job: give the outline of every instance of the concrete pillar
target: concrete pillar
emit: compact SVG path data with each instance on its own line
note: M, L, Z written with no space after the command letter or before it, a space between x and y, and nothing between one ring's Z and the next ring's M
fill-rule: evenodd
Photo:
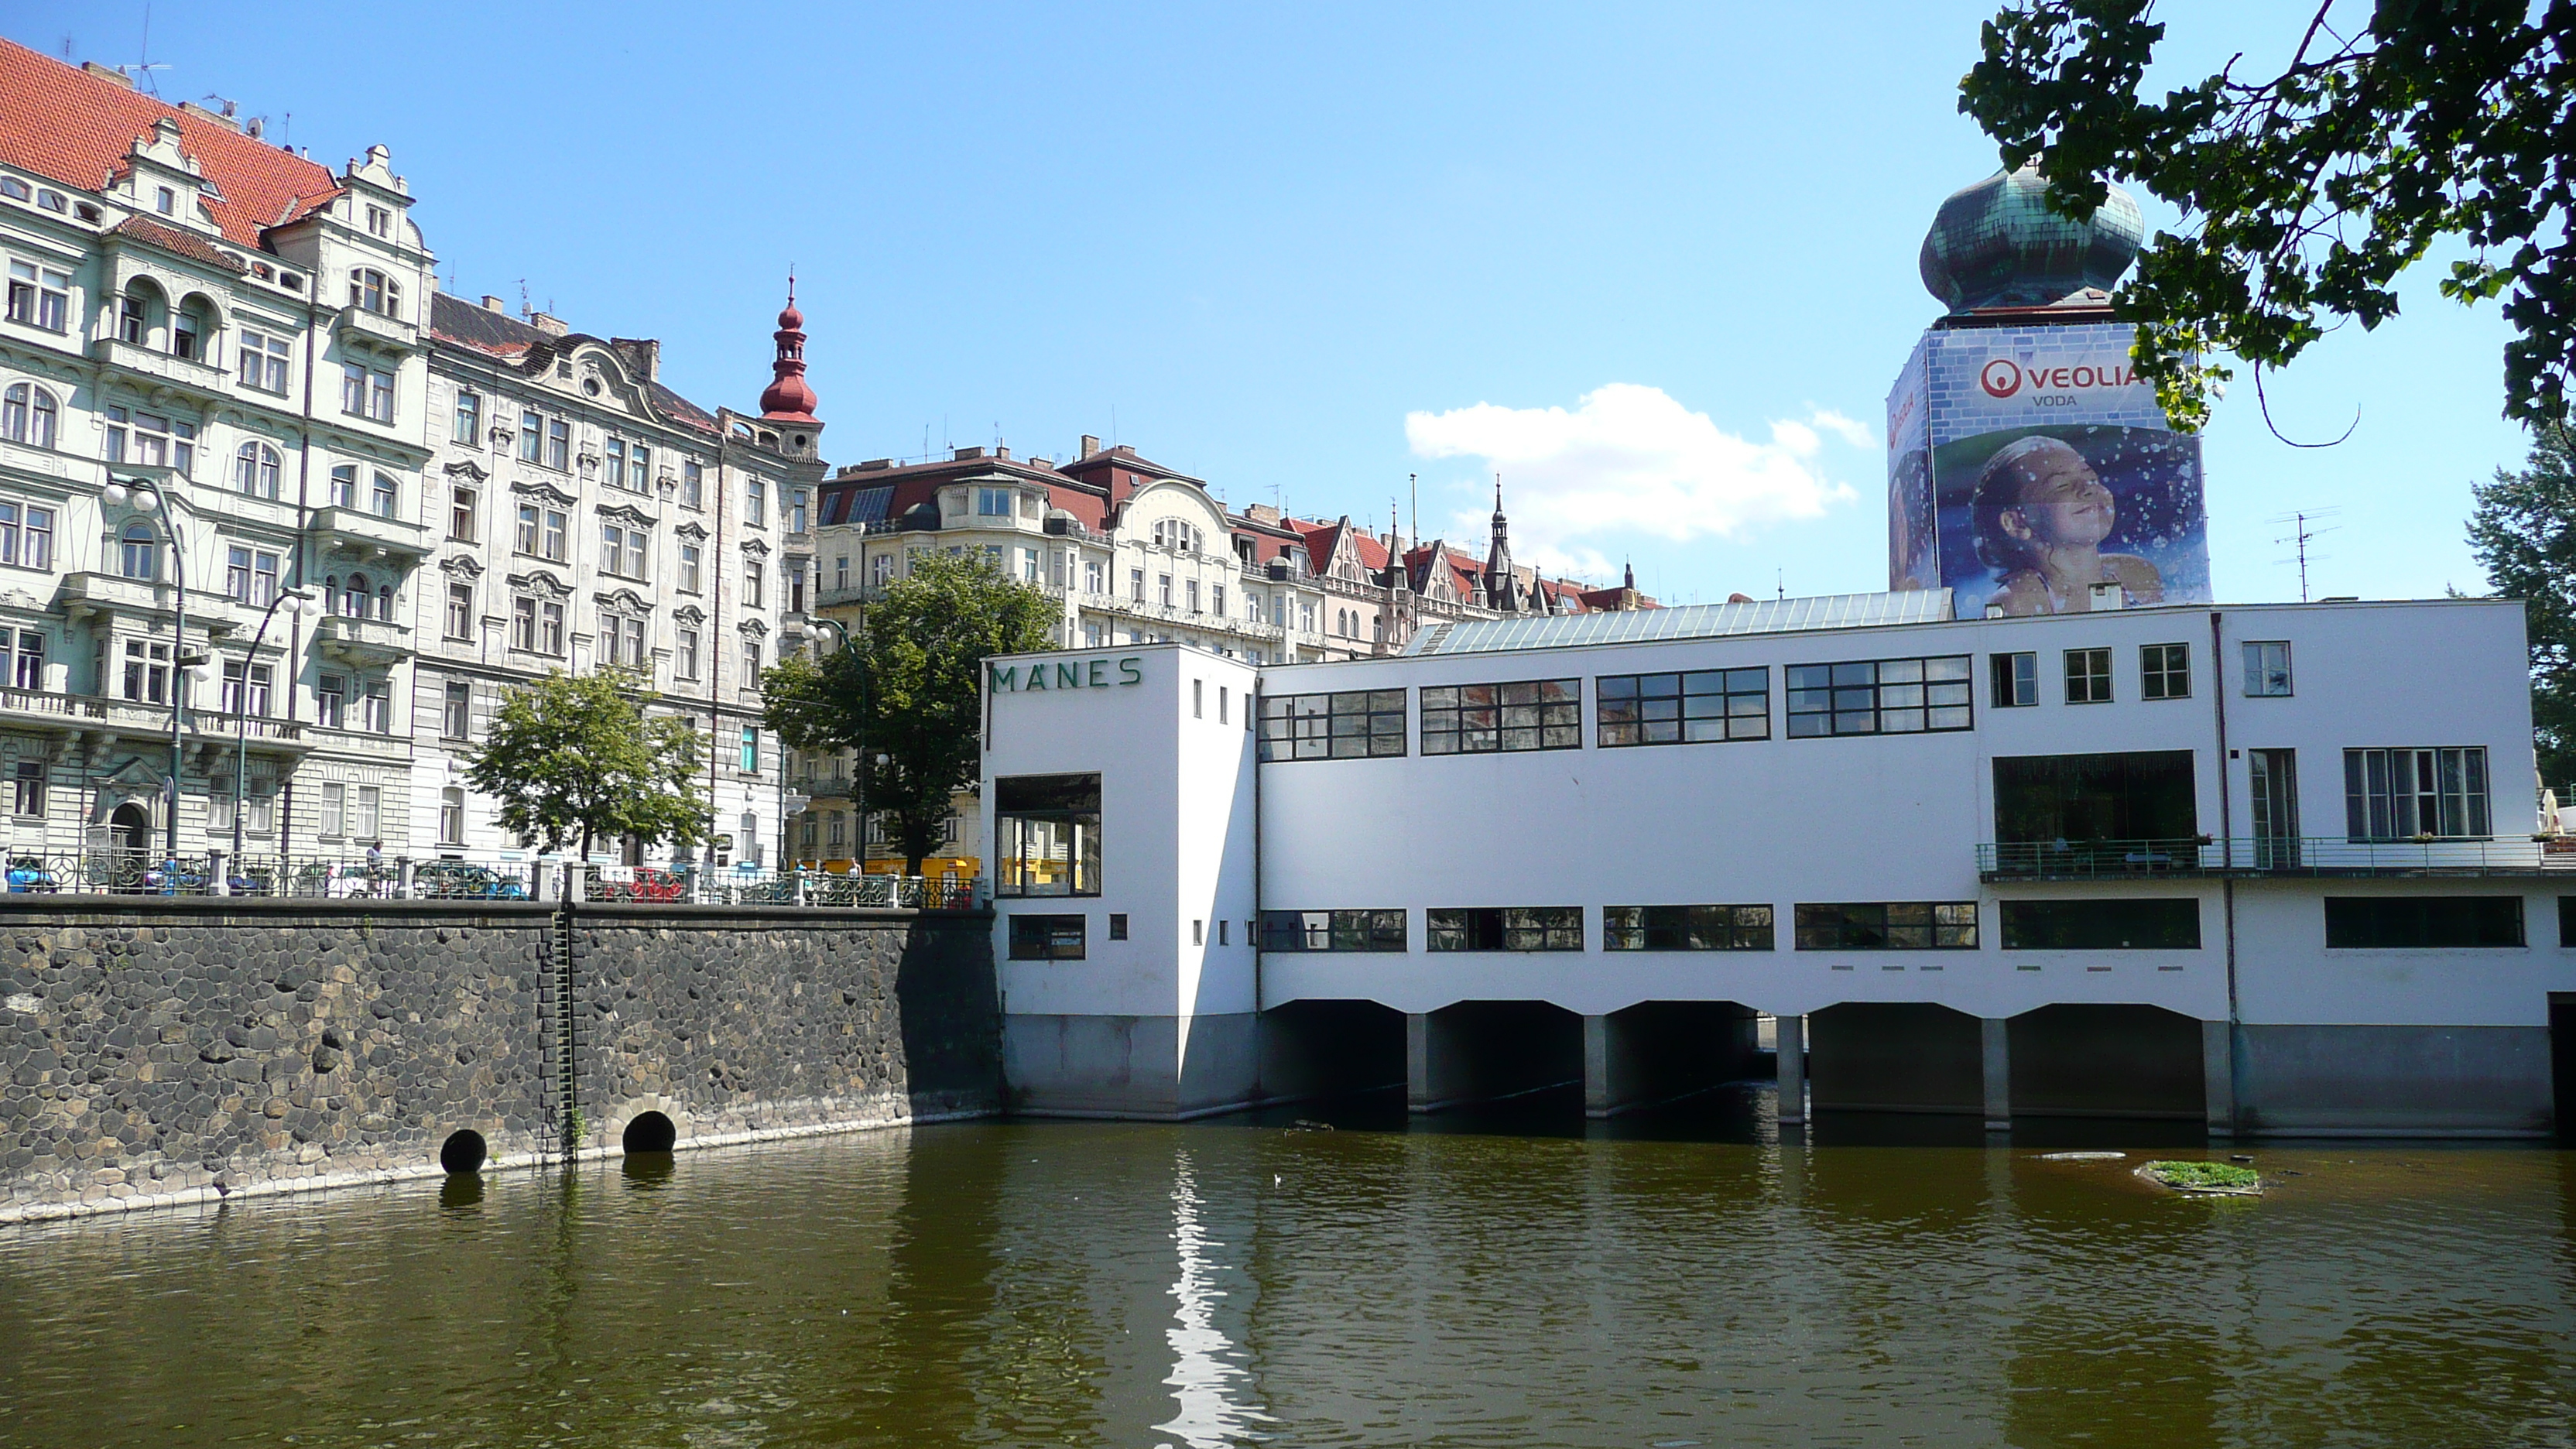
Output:
M207 891L209 895L224 896L232 895L226 853L220 849L209 850L207 872Z
M2204 1086L2207 1131L2214 1137L2234 1137L2236 1130L2237 1105L2235 1099L2233 1063L2234 1049L2234 1026L2230 1021L2203 1021L2201 1025Z
M1782 1126L1803 1124L1806 1120L1804 1016L1781 1015L1775 1018L1775 1029L1778 1096L1777 1119Z
M1587 1117L1606 1117L1636 1096L1634 1055L1619 1038L1618 1024L1608 1015L1588 1014L1583 1017L1583 1058L1584 1104Z
M2009 1131L2011 1124L2010 1083L2009 1021L2002 1018L1980 1018L1984 1129L1989 1132Z
M1406 1018L1407 1101L1410 1112L1428 1112L1445 1103L1447 1081L1435 1079L1435 1067L1446 1066L1445 1055L1437 1049L1447 1045L1429 1013L1409 1013Z
M412 899L415 894L415 864L408 856L396 859L396 881L394 893L396 899Z

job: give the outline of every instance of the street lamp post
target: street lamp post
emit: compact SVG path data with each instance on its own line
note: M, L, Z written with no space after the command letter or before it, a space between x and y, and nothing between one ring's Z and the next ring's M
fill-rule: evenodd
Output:
M246 742L248 706L251 701L252 674L257 662L257 651L272 620L281 609L293 619L307 612L312 596L303 589L287 588L279 591L268 605L244 655L241 690L236 702L236 775L232 809L233 819L230 859L237 870L242 856L246 802Z
M130 502L137 512L156 521L158 534L169 541L174 567L176 594L171 686L170 764L166 788L164 873L166 886L176 892L178 819L180 803L187 684L200 677L204 656L190 653L186 643L186 581L183 546L176 520L160 507L170 501L162 489L140 479L129 484L111 479L100 495L108 507L121 507Z

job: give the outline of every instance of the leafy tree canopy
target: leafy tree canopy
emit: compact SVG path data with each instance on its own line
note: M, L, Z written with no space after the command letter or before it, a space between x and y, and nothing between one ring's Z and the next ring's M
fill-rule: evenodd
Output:
M2476 486L2468 538L2472 549L2500 596L2524 600L2533 683L2532 700L2538 766L2544 783L2563 788L2576 779L2576 439L2561 425L2541 427L2527 465L2521 472L2499 469L2492 482ZM2576 810L2576 799L2561 802Z
M2138 88L2166 27L2149 19L2150 0L2015 0L1982 28L1983 57L1962 81L1960 107L1998 141L2008 169L2038 155L2061 208L2083 220L2105 199L2107 176L2129 178L2183 211L2184 233L2159 233L2113 301L2139 328L2134 357L2178 428L2205 423L2212 386L2232 374L2208 357L2228 352L2257 369L2287 365L2336 318L2372 327L2397 312L2396 277L2442 238L2459 238L2470 250L2440 287L2462 303L2497 297L2518 335L2505 347L2505 415L2531 423L2564 419L2576 320L2576 252L2570 252L2571 168L2576 168L2576 2L2556 0L2321 0L2277 75L2240 77L2238 64L2151 101Z
M909 874L918 874L952 812L951 795L976 783L980 773L982 665L987 657L1054 648L1059 607L1035 586L1010 580L979 554L922 554L913 557L908 577L889 583L880 602L868 605L848 649L788 657L762 675L766 721L791 748L811 752L856 750L867 810L889 814L902 843Z
M506 690L484 742L472 755L466 779L474 790L498 799L500 824L506 829L538 839L549 852L575 839L586 856L596 840L633 834L648 843L693 844L708 838L708 807L691 789L702 763L696 731L686 718L645 716L637 680L619 670L602 670L579 678L552 671L540 681Z

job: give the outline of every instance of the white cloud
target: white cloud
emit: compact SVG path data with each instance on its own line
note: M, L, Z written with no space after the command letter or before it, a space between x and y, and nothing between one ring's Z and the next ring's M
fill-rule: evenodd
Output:
M1486 403L1441 413L1414 412L1405 421L1412 452L1426 458L1479 458L1486 473L1501 472L1517 557L1599 576L1608 571L1604 553L1588 541L1606 536L1643 534L1683 543L1702 537L1737 538L1759 525L1821 517L1833 505L1856 501L1854 489L1827 476L1817 462L1826 433L1855 448L1875 448L1870 429L1846 416L1820 407L1804 419L1774 420L1766 443L1725 432L1704 413L1691 411L1656 387L1612 383L1582 397L1575 408L1509 408ZM1457 516L1481 537L1485 510L1470 509Z

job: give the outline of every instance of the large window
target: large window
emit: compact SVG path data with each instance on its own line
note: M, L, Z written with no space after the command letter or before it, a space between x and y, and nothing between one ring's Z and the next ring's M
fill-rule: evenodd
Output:
M237 451L234 484L237 491L247 495L271 499L279 497L281 460L277 449L254 441L243 443Z
M1264 911L1260 919L1260 948L1268 952L1403 952L1408 949L1407 914L1403 909L1349 909L1312 911Z
M1580 679L1562 679L1422 688L1421 743L1423 755L1580 748Z
M1996 840L2007 843L2052 845L2101 841L2188 841L2198 836L2193 755L2189 750L1995 758L1993 765Z
M2332 948L2450 948L2519 947L2525 944L2523 902L2520 896L2376 896L2351 898L2329 897L2324 899L2327 947Z
M0 397L0 438L48 449L54 447L58 431L59 405L51 392L28 383L10 385Z
M1802 903L1795 906L1795 935L1797 950L1889 950L1910 949L1969 950L1978 947L1976 902Z
M1551 951L1579 951L1584 948L1581 907L1489 907L1485 908L1437 908L1427 911L1428 949L1434 952L1492 951L1534 952Z
M1089 896L1101 893L1101 777L1097 774L1000 777L994 783L996 894L1004 896Z
M1086 956L1087 917L1079 914L1013 915L1009 919L1009 960L1083 960Z
M1774 913L1772 905L1733 905L1610 906L1604 908L1603 942L1605 949L1635 951L1769 951L1774 949Z
M1962 730L1972 728L1970 655L1788 666L1788 734L1791 738Z
M2344 751L2348 837L2353 840L2404 840L2428 837L2483 838L2491 833L2485 748L2481 747L2350 749Z
M480 396L471 390L459 389L456 395L451 427L451 441L471 445L479 442L482 404Z
M2007 900L2000 903L2002 946L2005 950L2197 949L2201 946L2199 902L2186 898L2074 900Z
M1604 677L1595 680L1599 746L1605 747L1764 739L1770 736L1768 667Z
M1262 761L1384 757L1405 755L1405 692L1399 689L1263 697L1261 704L1259 747Z
M50 567L55 528L55 512L51 507L0 499L0 564L15 565L42 570Z

